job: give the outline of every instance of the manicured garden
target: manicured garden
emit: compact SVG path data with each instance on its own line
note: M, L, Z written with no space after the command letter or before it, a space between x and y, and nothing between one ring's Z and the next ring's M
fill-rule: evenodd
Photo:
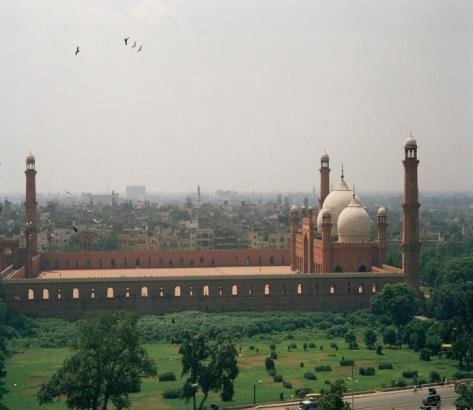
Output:
M409 371L418 371L417 380L429 381L433 370L440 376L450 379L457 370L457 361L444 358L432 357L430 361L419 360L419 353L406 347L389 349L385 346L381 355L367 348L363 340L363 329L356 330L358 349L350 349L344 338L328 338L327 332L313 328L257 335L240 339L235 342L239 355L238 363L240 372L235 384L235 394L232 402L223 403L217 394L212 394L208 403L216 402L228 407L234 405L252 403L255 384L257 402L278 401L282 392L285 400L296 396L296 390L306 387L318 392L324 385L325 380L344 379L349 390L357 391L387 388L392 386L393 379L397 384L401 378L407 384L414 384L414 377L409 377ZM40 384L46 381L70 353L69 348L45 348L31 347L15 354L7 361L7 376L4 383L9 392L5 397L5 404L12 409L37 409L38 405L35 396ZM184 381L180 378L181 366L178 345L163 341L145 345L151 357L156 360L159 375L169 371L176 375L176 381L144 380L141 393L131 395L133 409L192 409L192 404L179 399L164 399L162 395L165 390L182 387ZM270 356L273 351L275 370L268 373L265 366L265 359ZM41 407L49 409L66 409L65 402L60 402ZM366 369L370 368L374 369L375 375L360 375L360 368ZM390 363L393 369L379 369L379 363ZM349 364L350 360L354 360L354 365L341 366L339 362L344 359ZM283 382L275 382L276 375L281 375ZM378 343L383 341L378 334Z

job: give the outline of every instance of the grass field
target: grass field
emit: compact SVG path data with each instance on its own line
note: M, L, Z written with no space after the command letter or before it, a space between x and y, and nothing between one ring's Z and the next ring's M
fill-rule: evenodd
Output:
M403 370L418 370L421 378L428 379L433 369L449 379L457 369L455 360L434 358L429 362L419 361L417 352L404 349L385 349L382 357L373 351L367 349L359 338L359 350L349 350L343 339L328 339L313 331L303 330L292 333L293 339L288 339L286 334L265 335L243 340L235 345L241 350L239 361L240 374L236 381L234 401L230 403L221 403L217 394L211 395L207 403L216 402L228 406L253 402L253 386L256 385L256 394L257 402L277 401L281 391L288 400L294 393L294 389L306 386L318 391L323 387L325 380L345 379L349 389L357 391L390 387L392 379L399 379ZM46 380L70 353L70 349L47 349L35 348L16 354L7 361L8 373L5 382L9 392L5 397L5 404L12 410L20 409L31 410L39 408L35 396L39 385ZM132 408L137 410L166 409L184 410L192 409L192 403L186 403L181 400L164 400L161 393L167 388L181 386L184 380L179 380L181 367L178 346L164 343L146 344L149 354L157 361L158 372L173 371L179 379L174 382L159 382L155 380L144 380L141 393L132 395L133 404ZM271 343L276 344L278 357L275 361L277 371L287 380L292 382L293 389L285 389L281 383L275 383L265 370L264 361L269 354ZM314 371L314 366L328 363L333 371L317 373L318 380L313 381L304 379L304 372ZM354 373L354 381L349 380L353 368L340 366L339 362L342 357L355 360ZM373 367L377 370L375 376L359 376L359 367ZM64 402L60 402L41 407L43 409L66 409ZM394 370L378 370L379 362L389 362L393 364ZM315 349L302 350L304 342L312 342L316 345ZM287 346L293 343L297 344L297 349L288 350ZM338 352L329 345L335 341L339 348ZM302 361L305 367L299 366ZM323 352L319 349L323 344ZM405 379L411 383L413 379Z

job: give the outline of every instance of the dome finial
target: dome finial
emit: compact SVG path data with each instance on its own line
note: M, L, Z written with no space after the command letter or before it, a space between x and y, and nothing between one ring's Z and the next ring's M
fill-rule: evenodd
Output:
M355 184L353 184L353 198L355 199L356 192L355 189Z
M342 162L341 169L341 178L343 182L344 179L344 169L343 164Z

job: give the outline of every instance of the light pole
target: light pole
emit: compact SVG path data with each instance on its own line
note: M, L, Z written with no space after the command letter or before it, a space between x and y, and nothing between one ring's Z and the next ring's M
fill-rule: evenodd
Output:
M357 381L358 380L354 380L354 364L352 364L351 369L351 377L348 377L352 384L351 395L352 406L352 410L355 410L354 397L354 387L353 383L356 383Z
M197 383L194 383L191 385L193 389L193 410L196 410L196 392L198 385Z
M253 404L256 405L256 381L253 386ZM261 383L262 381L263 380L258 380L257 383Z

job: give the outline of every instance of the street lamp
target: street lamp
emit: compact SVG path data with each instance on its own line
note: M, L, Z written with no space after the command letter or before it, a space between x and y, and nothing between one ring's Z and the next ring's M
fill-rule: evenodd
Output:
M352 364L351 368L352 372L352 376L347 378L353 383L357 383L358 381L359 380L354 380L354 364ZM354 401L354 387L352 383L352 390L351 388L352 395L351 393L352 403L352 410L356 409L355 408Z
M253 386L253 404L256 405L256 385L257 383L255 382ZM256 382L260 383L263 381L261 380L259 380Z
M191 384L193 391L193 410L196 410L196 392L198 385L197 383L193 383Z

